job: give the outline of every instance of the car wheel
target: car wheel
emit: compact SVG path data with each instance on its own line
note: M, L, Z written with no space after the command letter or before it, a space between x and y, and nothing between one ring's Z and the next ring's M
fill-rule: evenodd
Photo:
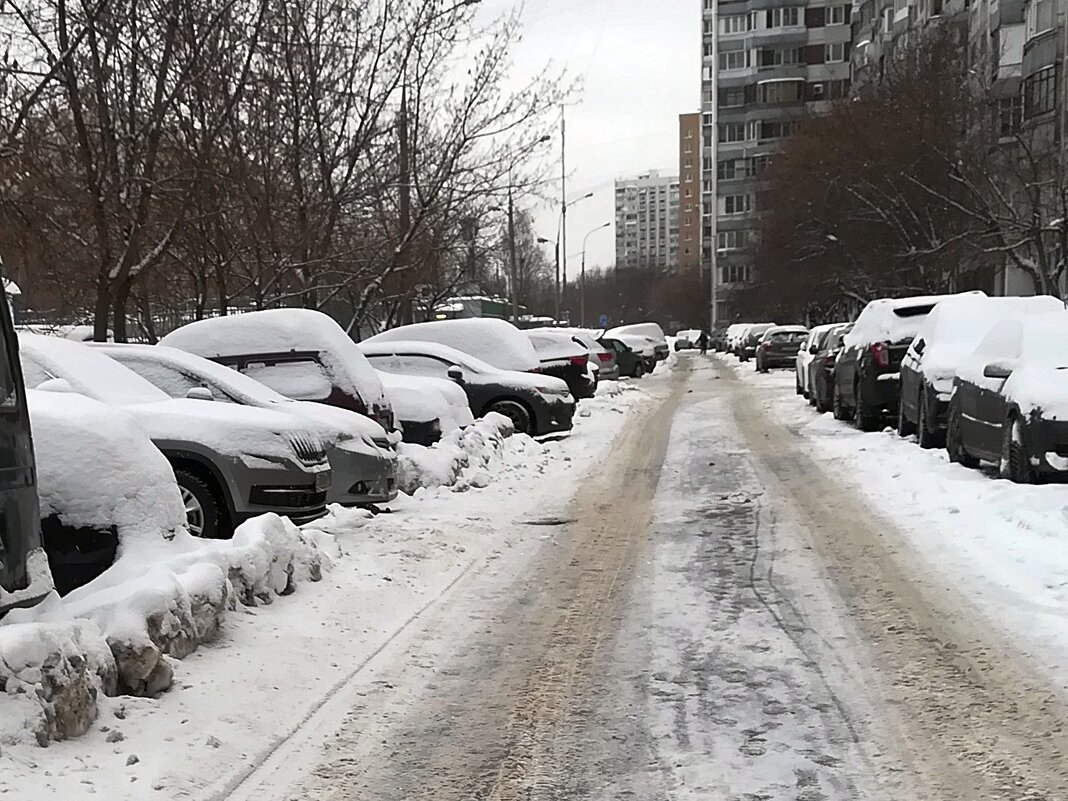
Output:
M918 440L921 448L929 449L941 446L943 442L938 431L934 429L931 418L929 395L925 388L920 388L921 395L919 405Z
M222 506L215 493L201 478L185 470L177 469L175 474L186 516L187 529L195 536L210 539L218 538L224 536L225 528L222 524L223 518Z
M967 453L964 448L960 412L956 404L951 403L948 416L947 427L946 446L950 462L959 464L968 468L976 468L979 464L979 460Z
M513 424L515 432L528 434L532 436L536 434L533 428L531 415L525 407L517 401L507 400L501 400L494 403L488 408L486 412L496 412L508 418Z
M1024 428L1021 420L1016 417L1006 421L1003 427L1002 448L1002 455L1000 469L1001 476L1016 483L1025 484L1035 483L1035 474L1028 457L1024 440Z
M865 404L859 382L855 387L855 393L854 422L857 428L862 431L867 432L875 431L878 426L878 415L873 413Z
M640 361L635 365L634 372L634 377L638 379L642 378L645 372L644 369L644 365Z
M832 410L833 405L817 387L813 393L815 399L814 404L818 413L822 414Z
M849 410L844 404L839 388L836 383L833 389L833 395L832 408L834 419L841 421L846 421L850 420L852 416Z
M916 432L916 427L907 417L903 400L900 400L898 406L897 426L896 429L899 436L903 438L910 436Z

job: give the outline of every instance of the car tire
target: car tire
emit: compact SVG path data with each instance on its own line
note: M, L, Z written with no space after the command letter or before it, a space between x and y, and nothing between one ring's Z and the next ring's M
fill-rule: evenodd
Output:
M635 366L633 373L633 377L637 379L641 379L644 375L645 372L643 363L640 360Z
M1003 424L1002 449L1002 455L1000 467L1000 473L1002 477L1019 484L1030 484L1035 482L1035 473L1030 463L1024 441L1024 426L1019 417L1013 417Z
M860 384L858 383L855 387L854 396L855 400L854 413L854 421L855 425L860 431L869 432L877 430L879 421L877 414L873 414L867 407L862 396Z
M951 403L948 415L946 441L946 445L949 461L973 469L979 466L979 460L971 455L964 449L960 412L956 405Z
M898 408L897 425L896 429L899 436L903 438L910 436L916 433L916 425L909 421L906 414L904 400L899 400Z
M207 539L216 539L226 536L230 533L224 519L224 510L215 491L203 480L189 471L177 468L174 472L176 481L180 490L183 504L185 508L187 529L195 536Z
M533 425L532 415L523 404L512 400L500 400L495 402L487 408L485 412L496 412L506 417L512 422L516 433L527 434L531 436L537 435Z
M813 403L817 411L822 414L833 410L833 404L823 397L817 389L813 394L815 399Z
M852 414L849 409L845 406L838 387L836 383L833 389L832 411L834 419L845 422L852 418Z
M939 432L932 427L929 396L926 388L921 387L919 405L919 418L917 427L918 433L918 442L921 448L928 449L939 447L944 444Z

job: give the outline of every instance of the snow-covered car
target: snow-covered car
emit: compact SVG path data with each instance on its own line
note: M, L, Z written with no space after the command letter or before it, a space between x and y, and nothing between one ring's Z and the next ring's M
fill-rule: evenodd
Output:
M380 371L402 375L452 379L464 390L474 417L481 417L491 412L497 412L509 418L518 432L538 436L571 429L576 404L565 383L560 379L532 373L499 369L469 354L439 343L424 341L407 342L389 339L362 342L359 346L373 366Z
M235 369L291 399L315 402L337 407L370 417L388 432L395 431L394 414L377 374L366 361L351 338L327 314L307 309L274 309L202 320L183 326L164 337L159 344L187 351Z
M981 459L999 464L1003 476L1019 483L1030 483L1049 475L1068 476L1068 348L1068 311L1002 321L996 324L958 368L949 405L946 440L950 461L974 467Z
M597 339L598 344L612 352L619 376L624 376L634 378L642 378L646 372L644 359L641 353L636 351L620 339L602 336Z
M852 419L861 431L876 431L885 414L897 415L900 396L900 366L907 350L930 313L940 301L960 295L936 295L892 299L884 298L870 301L855 321L854 326L845 339L845 346L835 363L834 414L838 420ZM980 292L964 294L984 295Z
M409 376L379 371L379 376L397 418L400 422L404 441L408 443L429 446L440 440L442 435L458 428L463 428L473 423L473 416L465 393L455 382L445 379L420 376Z
M440 344L473 356L483 362L499 369L523 372L538 372L541 368L541 359L525 333L507 321L489 318L471 318L417 323L387 330L369 338L365 342L403 341L408 342L422 341Z
M3 505L0 536L0 615L19 607L33 606L54 589L47 558L41 543L34 450L31 435L31 420L19 357L18 344L6 298L0 297L0 457L4 466L0 473L0 499Z
M616 339L628 336L641 336L653 340L655 353L657 360L667 359L670 353L670 348L663 330L659 324L652 322L639 323L621 326L607 330L604 335Z
M120 544L138 536L162 541L172 538L186 522L180 490L169 462L127 412L76 393L29 390L26 398L33 426L42 536L56 590L63 595L95 578L112 564Z
M758 372L766 372L774 367L788 367L795 362L798 352L808 335L808 329L802 326L776 326L766 330L760 340L755 355L755 367Z
M613 339L621 342L641 356L644 373L653 373L659 360L657 354L655 340L649 337L633 334L626 334L610 335L606 334L604 339Z
M560 334L567 334L576 342L586 348L588 354L589 364L597 370L597 381L612 380L618 380L621 375L614 351L600 343L598 339L598 333L592 330L580 328L554 327L550 328L543 327L527 329L528 335L541 333Z
M922 448L940 447L944 442L947 410L957 368L999 321L1020 320L1048 313L1064 313L1064 303L1051 296L1025 297L986 297L982 295L963 295L941 301L926 318L917 335L912 341L901 362L901 391L897 428L901 437L916 433Z
M735 323L728 326L726 332L726 351L736 356L740 338L748 324L744 323Z
M257 407L291 414L306 419L323 441L332 471L331 485L327 494L327 502L347 505L375 504L388 502L397 496L397 458L385 430L370 418L344 409L313 402L292 400L239 372L197 355L166 346L132 345L99 343L89 346L106 354L151 383L172 398L190 398Z
M687 349L694 349L698 347L701 331L696 329L685 329L677 332L674 347L676 351Z
M844 348L844 339L852 327L852 323L846 323L835 327L819 341L817 350L813 357L808 369L809 390L808 397L810 405L815 406L818 412L824 413L832 410L833 404L835 365L838 357Z
M525 332L537 352L541 363L540 372L563 380L576 400L592 397L596 388L596 379L589 367L589 351L586 346L567 333L549 331Z
M795 388L796 394L801 395L808 399L810 395L810 387L809 368L815 356L820 350L826 338L832 330L844 324L842 323L831 323L816 326L812 328L799 350L795 359Z
M228 536L242 521L265 512L275 512L301 523L323 515L331 476L324 443L306 421L278 411L182 398L174 399L110 357L81 343L23 333L19 338L21 363L27 387L60 392L75 392L129 412L171 464L182 495L190 533L206 537Z

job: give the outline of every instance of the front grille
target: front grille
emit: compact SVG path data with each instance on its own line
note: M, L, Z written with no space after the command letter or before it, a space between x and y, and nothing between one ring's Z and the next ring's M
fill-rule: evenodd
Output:
M318 436L306 433L291 434L289 440L296 454L301 461L308 464L320 464L326 459L326 450L321 440Z
M303 486L254 486L250 492L250 504L278 508L303 508L319 506L325 504L327 494L325 490L317 492L312 484Z

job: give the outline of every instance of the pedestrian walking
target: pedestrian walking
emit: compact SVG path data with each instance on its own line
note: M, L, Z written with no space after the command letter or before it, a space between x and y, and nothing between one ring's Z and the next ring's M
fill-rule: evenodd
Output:
M698 340L698 344L701 354L706 356L709 342L709 337L706 331L702 329Z

